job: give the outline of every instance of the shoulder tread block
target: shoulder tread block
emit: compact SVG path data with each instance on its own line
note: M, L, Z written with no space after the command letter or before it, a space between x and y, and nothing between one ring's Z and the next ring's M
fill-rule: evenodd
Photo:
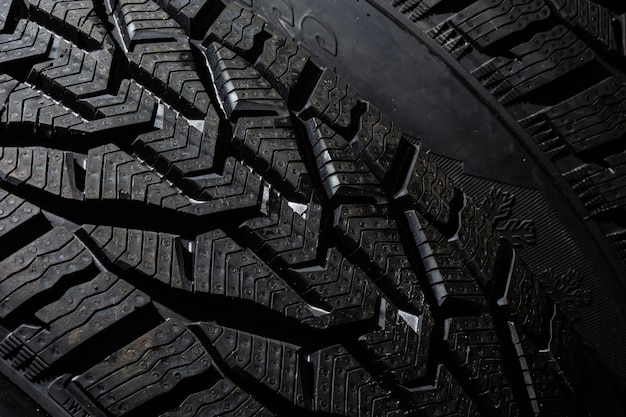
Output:
M626 203L626 199L621 190L626 184L626 153L619 153L606 158L604 166L593 163L580 165L581 166L563 174L564 178L571 184L573 189L578 195L589 211L591 216L598 217L607 213L621 209Z
M266 78L273 83L278 92L287 97L291 88L295 86L306 64L309 60L309 55L306 50L291 40L279 35L274 35L265 41L262 52L255 63L255 68Z
M313 118L305 123L320 177L328 197L358 195L378 197L384 196L383 190L377 178L372 174L367 166L358 156L347 140L334 131L319 119Z
M223 108L230 119L235 112L254 111L273 111L280 115L287 112L285 100L272 88L270 83L261 76L249 63L229 49L214 42L206 48L205 53L211 66L216 89Z
M414 208L429 221L445 225L451 223L454 209L453 205L457 190L451 180L437 165L430 156L417 145L411 145L409 149L411 157L402 183L395 192L394 198L407 208Z
M388 116L382 113L371 104L367 104L367 109L359 120L358 130L350 143L377 178L382 181L390 170L398 149L401 137L401 133Z
M565 74L595 59L596 55L591 49L572 32L564 26L557 26L549 31L539 33L526 43L517 46L509 51L515 58L496 57L490 60L472 72L475 77L503 104L508 104Z
M618 15L607 8L594 1L584 0L545 0L553 8L561 18L573 25L585 35L601 45L607 50L626 56L626 45L624 45L623 40L617 38L619 32L615 31L615 25L619 25L622 35L626 27L625 22L624 15Z
M497 305L505 309L514 323L527 333L531 335L538 336L542 334L544 325L544 315L548 304L548 300L544 292L540 290L539 282L530 269L521 259L517 254L515 250L511 248L511 256L512 260L508 276L506 278L503 276L497 278L506 279L503 296L497 300Z
M352 119L352 114L359 104L356 94L351 86L329 69L322 70L322 72L315 86L301 112L301 117L306 118L310 115L317 117L331 126L338 126L341 128L346 128L359 122Z
M265 26L265 22L249 10L243 8L232 1L221 13L208 30L204 43L206 44L213 41L217 41L232 50L245 57L255 47L256 39L262 33Z
M422 218L420 214L414 211L406 211L405 215L408 221L416 247L424 265L427 277L438 305L444 308L453 308L470 305L477 306L482 309L487 309L487 300L484 293L477 283L474 277L453 245L434 227Z
M472 273L478 278L480 284L485 285L493 280L493 275L496 259L500 245L500 238L485 215L480 208L473 203L473 201L466 196L466 200L465 205L460 213L460 223L457 233L449 240L461 255Z
M242 157L258 172L263 176L274 182L283 183L282 192L289 198L293 198L302 202L309 202L313 191L313 184L300 152L295 132L289 119L275 116L265 116L263 117L242 117L238 119L233 136L233 143L236 149L240 151Z
M575 153L587 151L618 140L622 137L626 128L626 119L624 115L626 108L626 80L621 77L610 77L590 88L556 105L543 110L520 121L523 127L544 150L561 149Z
M491 1L481 0L473 3L430 31L430 35L445 47L458 56L462 53L461 46L468 47L460 39L453 41L456 32L460 33L462 38L467 40L480 49L486 48L498 41L512 34L522 30L534 22L546 19L551 15L551 10L543 1L527 0L505 0ZM449 45L455 45L454 49Z

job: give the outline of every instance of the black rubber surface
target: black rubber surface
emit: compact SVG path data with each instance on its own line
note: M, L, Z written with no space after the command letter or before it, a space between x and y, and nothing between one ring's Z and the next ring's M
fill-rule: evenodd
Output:
M605 33L615 34L621 23L623 8L619 3L598 5L590 1L564 2L567 6L554 8L557 1L540 7L533 2L514 1L484 2L373 1L347 2L320 0L310 2L284 1L273 3L243 2L307 46L319 61L350 80L360 93L393 117L404 132L421 139L457 185L477 200L505 210L501 216L492 211L490 217L501 234L510 238L533 270L543 276L557 277L557 284L552 290L568 303L575 326L622 381L626 384L626 358L622 347L626 341L624 318L626 276L619 238L621 211L619 203L612 210L589 210L571 188L572 169L582 164L573 157L567 157L569 145L550 145L562 150L556 153L536 141L558 141L546 129L532 124L534 114L544 114L548 105L571 97L575 100L585 85L608 86L622 78L626 65L612 50L608 52L589 36L602 40ZM580 71L562 70L562 76L550 78L540 92L523 95L504 106L483 87L472 71L493 57L515 57L507 50L528 40L538 31L544 31L560 25L574 25L572 29L595 50L595 60ZM569 122L573 129L599 142L612 141L597 152L600 157L608 152L618 153L626 131L619 97L607 103L605 98L578 108L579 123ZM601 199L592 193L620 193L617 170L614 179L604 176L605 185L577 187L590 199ZM570 50L546 44L546 54L554 50L556 55L545 62L541 56L532 58L539 73ZM489 30L500 30L492 45L477 44L471 37ZM303 28L299 23L310 16L320 21L320 25ZM466 35L454 25L466 19L471 35ZM445 36L440 28L457 28ZM582 156L584 162L594 155L589 151ZM586 115L602 110L595 120ZM552 10L550 19L543 15L545 10ZM474 33L470 28L475 24L480 27ZM532 7L542 10L540 17ZM542 22L527 25L533 19ZM520 54L519 66L525 62Z
M2 131L0 166L0 370L52 416L584 416L623 415L622 385L625 373L622 262L604 235L608 224L619 224L619 179L602 179L602 169L588 164L560 176L565 151L578 158L579 148L551 145L552 164L529 138L539 119L557 120L568 105L546 104L516 78L505 78L506 65L522 65L527 78L539 71L541 86L557 82L552 101L567 101L569 93L552 77L550 59L535 59L526 35L565 39L563 60L601 46L561 25L526 26L496 34L497 48L468 28L462 37L449 26L464 27L464 8L495 23L495 9L480 2L420 1L396 2L257 2L100 0L13 2L0 15L0 124ZM545 19L543 10L577 24L556 2L498 2L502 14L539 7L535 20ZM590 205L574 195L590 183L612 186ZM620 51L616 38L600 37L609 58ZM619 86L594 66L588 81ZM605 167L619 173L619 156L611 157ZM612 71L620 57L599 61ZM584 109L588 121L605 113ZM490 61L505 46L514 51ZM416 22L400 20L420 13Z

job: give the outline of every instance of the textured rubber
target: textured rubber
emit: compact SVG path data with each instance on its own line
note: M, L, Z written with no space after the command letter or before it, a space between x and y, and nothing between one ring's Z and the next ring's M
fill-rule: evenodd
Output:
M212 1L94 0L21 2L11 0L0 16L0 123L3 129L0 165L0 370L54 417L79 416L527 416L624 415L618 386L572 325L570 306L550 284L559 281L554 273L540 276L521 259L518 239L533 239L527 234L505 235L512 228L497 227L509 217L510 195L494 188L492 201L476 202L459 188L417 139L402 133L392 120L330 69L319 66L306 48L278 31L250 9L236 3ZM513 100L519 87L507 84L500 97ZM432 2L413 2L411 11L437 5ZM487 74L500 67L494 62L480 70ZM557 106L545 115L562 114ZM568 31L556 28L554 38ZM620 45L611 37L607 47Z

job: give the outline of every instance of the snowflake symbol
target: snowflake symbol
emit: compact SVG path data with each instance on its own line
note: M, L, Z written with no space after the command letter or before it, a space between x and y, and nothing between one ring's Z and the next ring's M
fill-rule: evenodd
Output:
M486 215L496 229L501 235L509 240L513 246L519 248L534 244L537 240L534 221L529 219L523 220L512 217L513 207L515 200L515 196L511 193L500 188L492 187L487 197L483 200L482 207Z
M556 275L552 269L546 269L544 272L538 275L539 281L542 286L555 302L561 306L567 316L573 321L578 320L582 309L591 305L592 295L590 290L581 289L582 277L575 269L570 269L563 274Z

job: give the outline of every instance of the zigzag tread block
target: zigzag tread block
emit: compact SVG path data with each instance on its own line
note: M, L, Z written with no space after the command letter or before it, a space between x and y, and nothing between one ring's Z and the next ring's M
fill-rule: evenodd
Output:
M66 355L70 355L82 344L127 320L138 310L150 303L150 297L109 273L101 273L91 281L72 287L58 300L40 309L35 315L42 324L34 325L23 324L5 338L0 345L4 357L10 357L13 367L25 369L25 376L29 379L35 379Z

